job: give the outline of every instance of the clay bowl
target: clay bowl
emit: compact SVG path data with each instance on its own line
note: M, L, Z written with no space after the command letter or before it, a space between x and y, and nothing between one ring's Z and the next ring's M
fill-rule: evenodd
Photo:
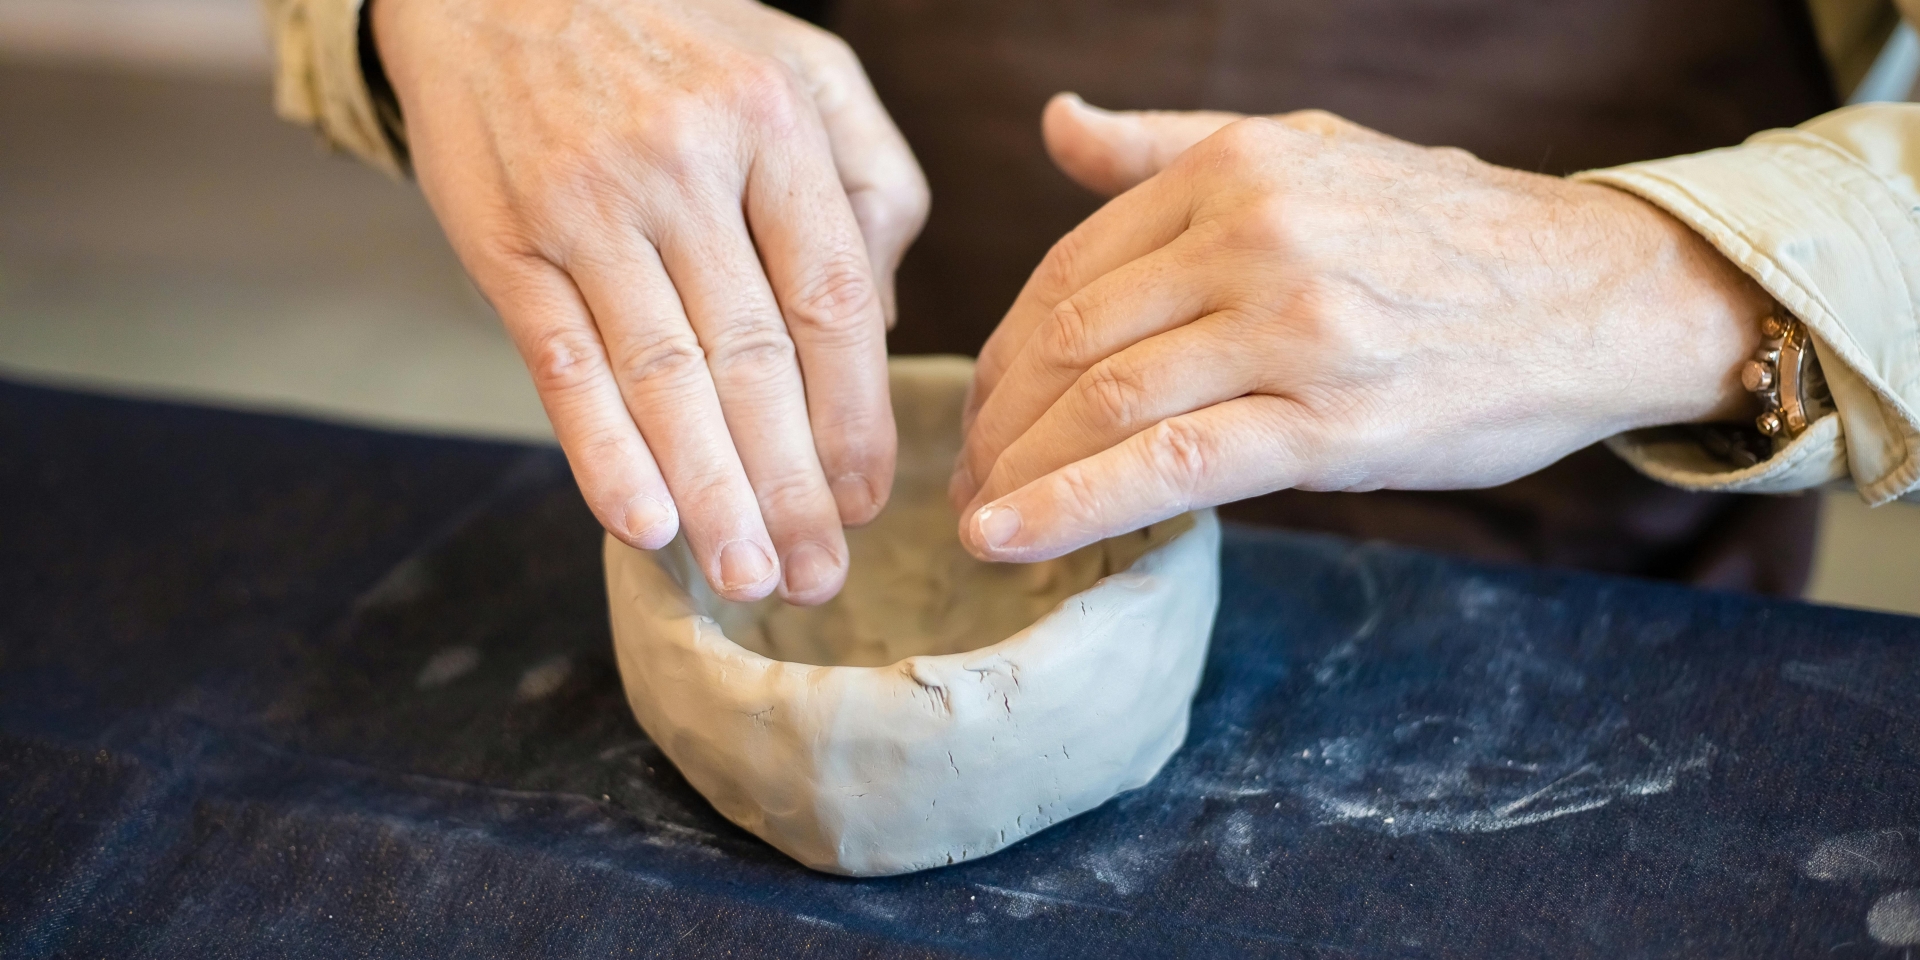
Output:
M1186 515L1032 566L982 564L961 549L945 494L971 363L954 357L894 360L891 388L901 436L900 467L890 507L872 525L850 532L851 574L842 596L816 609L719 601L705 585L682 541L650 555L607 538L605 560L614 638L628 699L641 725L695 788L728 818L812 869L855 876L898 874L982 857L1149 781L1183 741L1217 603L1219 526L1210 511Z

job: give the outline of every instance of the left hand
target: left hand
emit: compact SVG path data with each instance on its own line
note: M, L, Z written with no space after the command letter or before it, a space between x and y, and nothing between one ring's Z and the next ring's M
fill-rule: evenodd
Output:
M1120 195L1060 241L1036 270L981 354L952 490L966 547L983 560L1038 561L1185 511L1287 488L1315 490L1430 489L1492 486L1528 474L1604 437L1641 426L1737 417L1751 401L1736 377L1770 302L1759 287L1697 234L1648 202L1610 188L1492 166L1460 150L1416 147L1318 111L1249 119L1227 114L1112 114L1062 95L1049 105L1043 127L1055 161L1087 187Z

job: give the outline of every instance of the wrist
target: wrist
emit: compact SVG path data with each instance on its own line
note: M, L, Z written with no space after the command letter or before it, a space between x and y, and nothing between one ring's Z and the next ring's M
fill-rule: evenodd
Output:
M1660 208L1636 196L1608 187L1600 187L1633 225L1634 242L1623 245L1624 270L1635 279L1628 285L1625 334L1636 347L1628 351L1619 382L1632 393L1629 429L1685 423L1750 422L1759 411L1758 401L1742 383L1739 371L1761 342L1763 321L1778 308L1766 290L1695 231Z

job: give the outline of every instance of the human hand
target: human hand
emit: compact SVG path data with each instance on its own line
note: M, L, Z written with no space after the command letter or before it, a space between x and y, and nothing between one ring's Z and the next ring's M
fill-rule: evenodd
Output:
M1314 490L1431 489L1491 486L1525 475L1602 438L1639 426L1734 417L1750 402L1735 374L1770 303L1761 289L1696 234L1654 206L1621 191L1488 165L1459 150L1416 147L1318 111L1244 120L1228 114L1113 114L1057 96L1043 122L1055 162L1087 187L1121 194L1060 241L1039 266L981 354L952 492L967 549L986 560L1038 561L1184 511L1287 488Z
M750 0L376 0L372 15L377 44L405 115L417 178L456 251L520 349L588 504L606 529L635 548L661 548L681 526L709 583L728 600L754 600L775 590L795 603L822 603L844 583L847 555L842 525L867 522L883 507L891 488L896 445L884 362L893 270L926 217L925 180L847 46L831 35Z

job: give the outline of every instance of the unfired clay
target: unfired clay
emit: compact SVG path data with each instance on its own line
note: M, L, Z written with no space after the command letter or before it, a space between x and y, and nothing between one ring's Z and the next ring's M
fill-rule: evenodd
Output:
M902 873L982 857L1150 780L1183 740L1218 598L1219 527L1210 511L1183 516L1043 564L995 565L976 562L962 550L944 488L959 442L959 416L972 365L954 357L894 360L892 388L901 441L900 467L891 504L875 524L849 532L850 576L841 596L818 608L721 602L705 586L681 540L652 555L607 538L605 556L614 637L629 701L641 724L687 778L723 815L815 870L862 876Z

